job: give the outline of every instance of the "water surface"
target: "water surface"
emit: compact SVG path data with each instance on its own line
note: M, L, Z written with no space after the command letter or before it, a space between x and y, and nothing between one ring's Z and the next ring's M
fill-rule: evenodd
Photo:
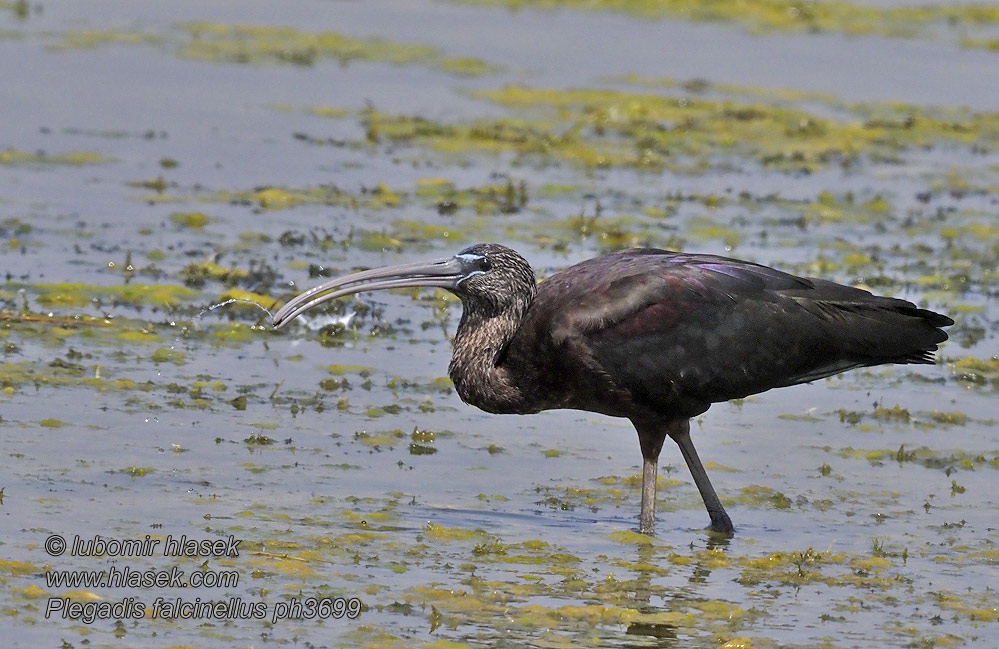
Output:
M999 640L996 392L999 145L997 54L958 38L994 33L996 25L935 27L907 37L751 30L738 20L708 23L622 13L436 2L158 3L52 2L0 9L0 78L0 155L0 336L4 354L0 371L0 601L11 646L255 646L268 643L438 649L469 646L816 647L990 646ZM739 531L729 542L707 535L704 507L675 448L663 449L656 539L636 535L641 454L628 423L577 411L499 418L462 405L444 376L461 304L437 291L361 295L274 333L255 308L236 303L203 314L207 306L238 297L271 307L325 277L359 268L446 255L477 241L501 241L522 251L541 275L608 250L642 244L726 254L893 294L952 315L957 323L935 366L875 368L716 406L693 422L694 440ZM359 598L364 606L358 619L119 619L79 620L45 615L50 597L82 603L171 600L280 604L314 598ZM241 539L239 556L50 556L46 538L139 539ZM46 584L46 571L132 569L236 572L238 583L222 587L57 587Z

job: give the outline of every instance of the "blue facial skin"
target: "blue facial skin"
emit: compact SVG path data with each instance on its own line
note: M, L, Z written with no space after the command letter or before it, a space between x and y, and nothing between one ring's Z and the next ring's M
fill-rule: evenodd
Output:
M462 253L455 255L455 259L458 259L465 264L472 264L481 261L486 258L482 255L471 253ZM468 279L477 275L484 274L485 271L480 270L476 270L470 272L459 280L457 283L459 286Z

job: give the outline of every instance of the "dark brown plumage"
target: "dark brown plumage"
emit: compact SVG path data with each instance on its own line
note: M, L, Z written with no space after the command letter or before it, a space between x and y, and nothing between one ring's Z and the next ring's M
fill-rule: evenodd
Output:
M538 285L532 267L515 251L497 244L477 244L450 259L366 271L328 282L293 299L274 316L276 328L325 300L361 291L410 286L443 286L458 295L464 305L449 373L462 400L492 413L523 414L564 407L629 418L637 429L644 460L641 532L653 533L657 459L666 436L677 442L708 510L713 530L731 534L732 523L718 499L689 439L689 419L707 410L710 404L833 375L853 368L891 363L932 363L932 352L948 337L941 327L954 324L950 318L899 300L819 279L798 277L760 265L723 257L644 249L628 250L591 259L562 270Z

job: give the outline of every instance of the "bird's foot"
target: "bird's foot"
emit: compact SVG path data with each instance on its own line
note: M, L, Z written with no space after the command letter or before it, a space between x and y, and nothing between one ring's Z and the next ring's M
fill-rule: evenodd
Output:
M735 529L729 517L726 512L723 510L719 512L709 512L711 523L708 528L712 533L723 535L730 537L734 535Z
M650 536L655 536L655 524L654 519L647 519L643 516L640 520L640 524L638 530L640 534L644 534Z

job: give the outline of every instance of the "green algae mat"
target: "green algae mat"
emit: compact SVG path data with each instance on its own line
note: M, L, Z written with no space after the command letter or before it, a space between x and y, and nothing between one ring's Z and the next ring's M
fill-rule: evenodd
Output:
M970 3L426 1L120 5L0 1L0 75L19 80L0 95L0 489L0 610L8 647L218 647L283 646L452 649L476 647L699 647L722 648L978 647L999 645L999 306L999 85L999 15L991 5ZM731 540L710 535L701 499L675 447L663 449L655 538L637 534L642 459L630 424L578 411L500 418L463 405L446 375L461 303L444 291L408 289L341 299L274 332L267 315L306 287L361 268L445 256L479 241L503 242L525 254L541 277L596 254L639 245L724 254L902 297L955 319L935 365L872 368L723 404L691 422L696 444L738 532Z

